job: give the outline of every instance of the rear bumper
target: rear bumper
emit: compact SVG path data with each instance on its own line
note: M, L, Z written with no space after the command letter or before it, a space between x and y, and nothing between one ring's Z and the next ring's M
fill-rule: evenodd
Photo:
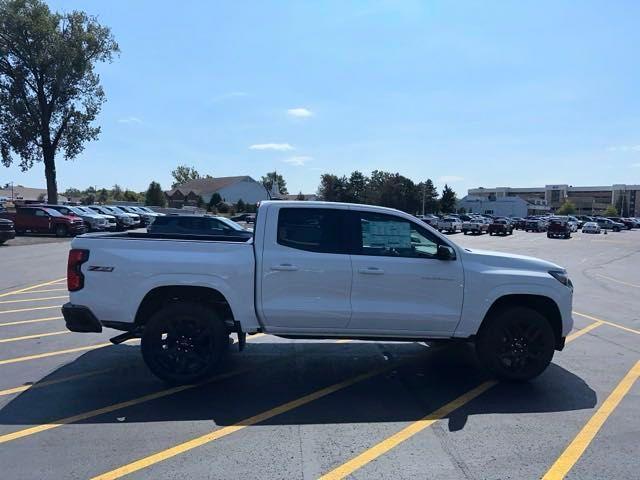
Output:
M3 230L1 231L0 232L0 241L4 241L14 239L16 235L14 230Z
M62 306L62 313L64 317L67 329L73 332L81 332L86 333L93 332L98 333L102 331L102 326L90 309L84 306L76 305L71 303L67 303Z

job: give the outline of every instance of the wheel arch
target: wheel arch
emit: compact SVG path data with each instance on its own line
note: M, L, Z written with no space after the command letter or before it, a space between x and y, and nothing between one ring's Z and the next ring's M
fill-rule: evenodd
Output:
M214 288L201 286L177 285L167 285L156 287L149 291L144 297L137 309L134 321L137 326L144 326L153 313L168 304L182 302L194 302L209 305L216 309L221 315L226 325L231 329L235 329L235 318L230 304L226 297L218 290Z
M480 326L480 330L485 326L489 319L501 311L511 307L527 307L541 314L550 323L555 337L556 349L560 350L563 348L562 325L562 317L557 302L551 298L543 295L529 294L507 294L496 299L486 313Z

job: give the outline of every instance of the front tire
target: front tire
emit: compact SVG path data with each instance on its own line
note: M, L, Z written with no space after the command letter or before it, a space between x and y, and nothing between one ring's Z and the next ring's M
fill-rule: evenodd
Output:
M141 349L144 360L150 370L158 377L171 384L193 384L210 377L216 370L228 348L228 336L222 320L216 311L208 306L187 302L179 302L167 306L152 315L145 327L142 338Z
M536 311L526 307L510 307L499 311L486 319L480 330L476 342L476 351L481 362L491 374L501 380L514 381L526 381L534 378L539 375L547 368L553 357L555 346L555 337L550 324L545 317Z
M56 226L55 233L57 237L66 237L68 232L67 227L64 225L61 224Z

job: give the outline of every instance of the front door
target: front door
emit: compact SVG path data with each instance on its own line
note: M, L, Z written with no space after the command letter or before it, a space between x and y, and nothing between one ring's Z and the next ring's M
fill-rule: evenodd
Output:
M311 333L314 329L326 333L332 328L341 329L347 327L351 314L350 300L352 272L344 225L348 210L339 208L291 207L278 208L274 206L267 211L266 228L261 262L260 301L262 319L271 331L307 331Z
M438 244L446 243L427 229L405 218L393 215L353 210L352 215L352 232L356 238L352 257L353 279L351 298L352 312L349 330L384 334L403 335L448 336L453 334L460 318L463 298L463 268L460 260L441 260L436 257Z

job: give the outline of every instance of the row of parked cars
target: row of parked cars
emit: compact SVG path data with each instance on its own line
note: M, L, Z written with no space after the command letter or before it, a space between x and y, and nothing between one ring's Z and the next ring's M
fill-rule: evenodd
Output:
M625 229L640 228L640 218L614 217L594 217L582 215L574 216L570 215L566 216L551 215L547 216L511 217L499 217L487 214L481 215L452 214L445 216L430 215L418 215L418 217L441 232L454 233L460 231L465 234L476 234L480 235L484 233L510 235L516 228L529 232L547 232L548 238L559 237L570 238L572 233L582 229L584 233L599 233L603 230L621 231Z
M0 244L12 238L17 234L32 233L54 234L60 237L73 236L88 232L121 231L150 225L158 218L165 215L146 207L103 205L77 206L64 205L33 204L22 206L16 206L14 211L0 211Z

